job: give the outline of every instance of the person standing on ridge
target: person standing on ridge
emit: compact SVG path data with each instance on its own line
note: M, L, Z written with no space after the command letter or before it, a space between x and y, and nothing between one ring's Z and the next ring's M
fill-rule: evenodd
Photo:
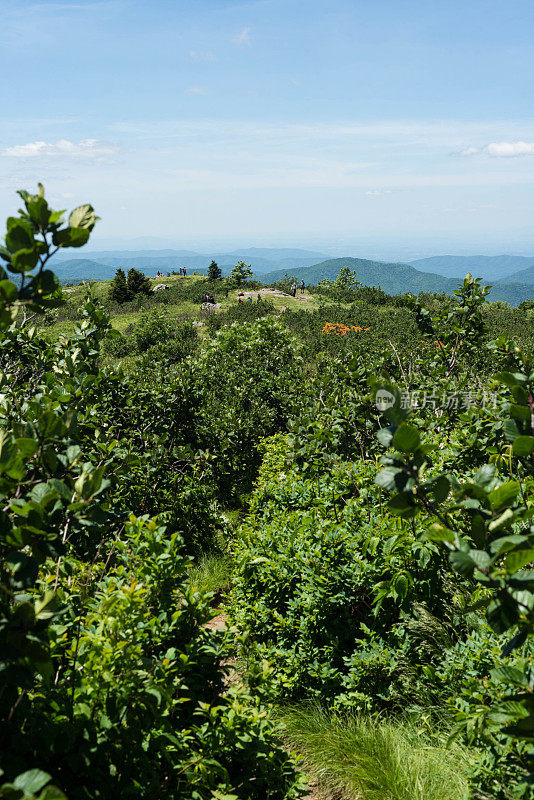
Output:
M305 289L305 285L304 280L301 280L300 289L301 294L304 293Z
M296 293L297 286L294 280L291 286L291 292L293 297L295 297Z

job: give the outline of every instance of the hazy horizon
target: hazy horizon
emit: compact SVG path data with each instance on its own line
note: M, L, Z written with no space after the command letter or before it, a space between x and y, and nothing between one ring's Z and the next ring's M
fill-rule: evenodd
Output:
M243 236L211 237L188 239L180 239L171 236L167 237L142 236L107 238L93 237L90 245L79 252L72 251L63 255L68 258L87 257L94 252L110 250L136 251L147 250L190 250L204 254L232 252L252 248L266 248L279 249L288 248L317 251L333 258L342 256L384 261L409 261L443 255L462 256L498 256L505 255L534 257L534 242L513 246L511 242L503 242L490 245L486 242L474 242L470 244L454 243L452 237L424 245L415 243L394 241L389 244L379 237L375 240L361 239L355 241L349 238L338 240L303 235L290 237L272 235L250 239L245 233Z

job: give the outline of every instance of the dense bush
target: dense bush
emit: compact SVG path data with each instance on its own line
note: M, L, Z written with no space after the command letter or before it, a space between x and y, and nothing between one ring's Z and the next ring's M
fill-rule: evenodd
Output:
M161 361L176 363L195 352L198 347L199 341L198 332L191 322L174 320L164 316L158 308L150 312L141 314L138 320L126 329L124 336L115 338L106 343L103 352L112 356L121 357L142 355L146 361L148 365Z
M258 300L254 302L247 302L234 304L228 307L228 309L216 314L211 314L207 317L206 322L208 329L213 332L235 322L249 324L263 317L276 314L276 310L274 306L271 302L263 300Z
M179 379L188 390L195 416L195 428L198 445L212 457L211 462L219 494L234 503L241 493L250 491L261 459L257 446L261 438L287 429L289 418L299 400L302 377L302 363L299 344L280 323L270 317L264 317L251 324L233 324L219 331L213 339L206 341L196 357L189 359L183 366Z
M424 664L442 656L439 650L421 647L420 633L409 622L425 613L441 620L442 635L456 639L464 627L452 605L457 588L444 571L446 560L435 544L423 544L404 526L390 527L380 514L380 490L373 484L375 472L371 464L347 463L310 478L282 462L278 471L271 470L267 481L263 472L251 502L251 517L238 542L233 608L236 623L246 638L246 656L253 662L267 658L277 663L272 685L276 697L294 700L312 696L344 709L368 710L382 707L401 708L418 704L418 674ZM275 439L275 453L280 451L280 443Z
M196 470L206 469L207 459L188 445L193 410L184 403L184 390L138 376L127 378L117 369L99 368L100 342L113 335L107 315L89 295L84 305L84 318L74 336L49 344L27 323L28 315L62 303L56 280L46 268L53 246L78 246L87 241L96 218L90 205L74 210L65 227L61 214L49 210L42 187L38 195L21 194L27 211L9 220L5 246L0 251L9 271L22 275L18 288L2 271L0 309L1 405L0 489L3 497L0 583L0 768L3 772L2 796L17 798L41 793L42 800L64 797L50 782L51 778L70 798L109 797L243 798L292 797L298 794L296 775L263 711L242 688L227 688L220 639L205 627L209 599L189 586L180 530L190 546L202 531L212 536L217 514L210 506L200 527L196 491L214 500L209 479L199 490ZM153 503L167 527L143 513ZM168 416L154 413L155 403L166 401ZM162 469L171 472L163 484Z

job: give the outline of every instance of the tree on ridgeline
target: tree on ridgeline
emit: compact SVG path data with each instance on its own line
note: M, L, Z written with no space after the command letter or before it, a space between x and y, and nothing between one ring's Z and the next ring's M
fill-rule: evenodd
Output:
M231 277L234 281L237 286L239 286L248 279L252 278L253 274L251 267L251 265L247 265L244 261L238 261L237 265L233 269L231 273Z
M222 279L222 272L217 263L213 259L209 265L208 274L208 281L214 281Z
M127 288L131 295L142 294L149 295L153 293L149 279L139 271L132 267L128 272L127 281Z
M124 270L123 271L120 267L116 272L115 276L111 283L110 288L109 295L112 300L122 305L122 304L131 300L132 296L128 287Z

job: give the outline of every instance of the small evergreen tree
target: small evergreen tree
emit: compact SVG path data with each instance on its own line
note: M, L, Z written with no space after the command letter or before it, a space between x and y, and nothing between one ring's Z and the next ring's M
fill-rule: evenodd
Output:
M209 265L208 274L208 281L214 281L222 279L222 272L217 263L213 259Z
M127 287L132 296L139 294L149 295L153 293L149 279L140 272L134 268L132 268L128 271L127 282Z
M125 272L120 267L116 272L115 276L111 283L109 293L110 299L120 304L130 301L133 298L127 284Z
M253 274L251 267L251 265L247 265L244 261L238 261L237 265L233 269L231 275L235 282L237 286L241 285L245 280L252 278Z
M336 279L335 284L338 287L345 289L356 289L360 284L356 277L356 271L351 270L347 265L341 269Z

